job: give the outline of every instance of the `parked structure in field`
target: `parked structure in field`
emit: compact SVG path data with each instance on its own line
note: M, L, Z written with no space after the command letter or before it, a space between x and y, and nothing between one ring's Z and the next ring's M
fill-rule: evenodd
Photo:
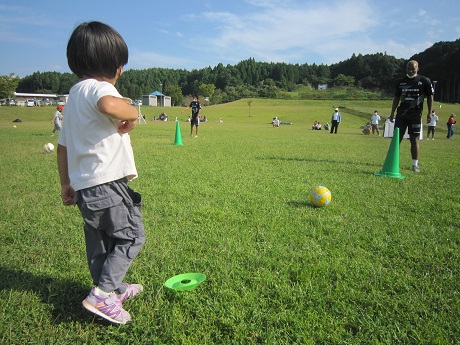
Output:
M55 105L65 105L68 99L68 95L45 94L27 93L20 93L14 92L15 100L15 105L20 106L31 106L31 100L34 106Z
M155 91L151 93L152 94L142 96L142 104L144 105L153 106L158 107L156 106L167 107L171 107L171 98L170 96L166 96L160 92L159 91Z

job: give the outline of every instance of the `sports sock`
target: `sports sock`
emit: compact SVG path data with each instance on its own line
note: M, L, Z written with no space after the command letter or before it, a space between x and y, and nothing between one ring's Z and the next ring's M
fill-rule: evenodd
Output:
M101 297L107 298L113 293L111 292L106 292L102 290L97 287L95 289L96 295L100 296Z

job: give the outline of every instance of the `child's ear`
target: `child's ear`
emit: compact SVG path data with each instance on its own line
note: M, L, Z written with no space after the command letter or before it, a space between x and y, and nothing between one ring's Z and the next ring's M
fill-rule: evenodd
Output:
M117 69L116 74L117 79L122 75L123 71L123 66L121 66Z

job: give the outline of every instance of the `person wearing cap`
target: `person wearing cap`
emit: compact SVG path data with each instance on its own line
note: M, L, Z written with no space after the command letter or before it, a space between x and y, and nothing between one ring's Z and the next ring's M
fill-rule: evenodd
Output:
M59 106L58 104L56 112L54 114L53 120L50 122L55 125L54 126L51 136L54 136L54 134L56 131L60 131L62 127L63 116L62 114L63 108L60 104Z
M450 139L453 135L454 134L453 125L456 124L455 116L456 115L452 113L449 118L447 122L447 126L448 130L447 138Z
M407 129L411 146L412 168L412 172L421 172L418 165L419 153L419 139L422 126L422 116L424 100L426 96L428 106L427 121L430 122L432 110L434 89L429 78L417 74L419 70L418 61L412 60L406 64L406 76L398 80L395 86L395 92L389 119L391 123L395 120L395 128L399 128L399 141L401 144Z
M331 126L330 133L332 134L334 131L334 134L337 134L337 130L339 125L341 121L341 115L338 108L335 108L335 110L333 114L332 113Z
M433 109L431 116L431 121L428 122L428 129L427 136L427 140L429 140L430 132L432 135L432 140L434 140L434 135L436 126L439 119L434 110Z

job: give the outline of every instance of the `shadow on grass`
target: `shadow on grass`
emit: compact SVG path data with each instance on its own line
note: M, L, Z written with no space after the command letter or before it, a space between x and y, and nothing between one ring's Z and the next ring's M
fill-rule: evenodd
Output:
M317 208L313 206L310 201L300 201L292 200L294 201L289 201L287 202L288 206L295 208L304 209L302 208L308 207L313 208Z
M306 158L288 157L261 157L258 159L263 160L271 160L284 161L303 162L324 163L333 164L348 165L365 166L382 167L383 162L382 160L382 164L377 164L361 162L343 161L337 161L322 159L310 159Z
M40 275L4 267L0 266L0 290L23 292L31 292L39 295L44 304L52 305L53 323L75 322L86 323L91 322L92 318L91 314L84 309L82 305L82 300L86 297L89 292L89 287L78 282L71 280L63 279L65 280L58 279L45 275Z

